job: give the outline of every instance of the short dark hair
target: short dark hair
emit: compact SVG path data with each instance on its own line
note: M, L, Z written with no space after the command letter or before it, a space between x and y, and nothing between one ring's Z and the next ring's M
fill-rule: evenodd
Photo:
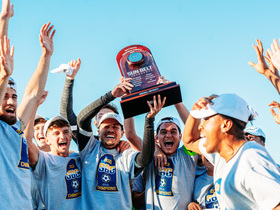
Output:
M232 117L230 117L226 115L218 114L221 115L223 118L231 120L233 122L233 126L232 127L229 131L229 134L231 134L235 136L240 139L244 139L244 130L246 126L247 123Z
M111 109L114 113L119 114L118 110L116 106L117 105L115 105L111 103L112 104L107 104L102 107L102 109L105 108Z
M46 123L47 120L43 118L38 118L40 119L36 119L34 122L34 126L40 123Z
M70 128L70 126L68 122L64 120L57 120L53 122L49 125L49 126L47 130L47 133L50 129L51 130L55 128L61 128L66 126ZM70 131L71 133L71 130Z

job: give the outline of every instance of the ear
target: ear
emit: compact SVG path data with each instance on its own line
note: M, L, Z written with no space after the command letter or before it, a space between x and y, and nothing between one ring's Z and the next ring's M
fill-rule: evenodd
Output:
M94 124L97 128L97 122L98 121L94 120Z
M227 132L232 128L233 124L233 122L229 119L223 119L221 123L221 130L223 133Z
M182 136L181 132L179 135L179 139L181 140Z
M46 134L45 142L49 145L51 145L51 143L48 138Z
M121 138L122 138L124 134L124 130L122 130L121 133Z
M159 144L159 141L158 136L159 135L155 134L155 143L158 144Z

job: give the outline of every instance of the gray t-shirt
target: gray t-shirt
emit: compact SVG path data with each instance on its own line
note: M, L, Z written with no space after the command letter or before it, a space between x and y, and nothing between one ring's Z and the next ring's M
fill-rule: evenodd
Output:
M180 147L177 151L173 156L169 156L167 165L165 166L163 170L159 170L154 166L154 162L150 163L145 170L145 175L146 183L145 187L146 209L187 209L188 204L192 201L192 197L194 185L195 173L197 157L195 156L190 156L185 154L183 147ZM134 182L133 190L138 192L142 189L137 189L137 187L142 185L136 182L141 181L141 178L137 178Z
M82 209L132 209L132 204L130 184L130 180L134 178L135 157L139 153L131 149L126 150L122 153L120 153L115 149L106 149L102 146L100 141L98 141L92 136L85 148L80 152L82 164Z
M36 181L37 185L42 201L45 205L46 209L79 209L81 204L80 205L81 195L81 170L80 157L78 153L72 153L67 157L63 157L50 153L40 151L39 155L39 159L36 166L35 170L33 172L34 178Z
M0 137L1 141L0 148L0 165L1 169L0 178L1 179L0 186L0 197L1 209L32 209L31 188L31 172L29 168L29 162L27 150L27 144L26 140L22 131L18 130L20 127L20 122L18 121L15 125L11 126L4 122L0 120Z

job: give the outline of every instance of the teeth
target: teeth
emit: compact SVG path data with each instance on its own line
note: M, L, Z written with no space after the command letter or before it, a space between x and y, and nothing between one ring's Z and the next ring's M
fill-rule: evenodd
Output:
M173 141L169 140L168 140L164 143L173 143Z
M114 135L107 135L107 138L114 138Z

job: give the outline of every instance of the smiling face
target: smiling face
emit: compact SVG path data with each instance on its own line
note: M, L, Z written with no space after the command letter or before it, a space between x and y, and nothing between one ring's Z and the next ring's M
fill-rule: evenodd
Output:
M206 149L207 154L208 153L212 153L219 152L220 150L220 144L222 139L222 135L221 128L223 118L219 115L213 115L215 116L208 117L203 119L200 124L199 127L199 129L201 133L201 137L205 137L206 139L206 141L204 145L203 145Z
M155 139L157 143L159 143L160 146L163 152L168 156L173 155L177 150L182 136L183 135L179 133L178 127L174 123L170 122L165 122L167 123L162 123L159 128L158 132L155 136Z
M67 157L69 156L69 149L71 141L72 135L70 131L70 127L68 126L59 127L55 126L50 126L47 132L46 138L46 142L50 145L52 153L60 156Z
M16 116L17 100L17 95L15 90L11 88L7 88L7 90L5 94L4 99L0 107L0 119L10 125L11 125L15 124L17 120Z
M100 137L102 146L108 149L112 149L116 147L119 143L122 136L123 136L124 132L122 129L122 127L117 120L109 118L108 118L101 123L98 129L98 133Z
M45 140L46 140L44 135L43 130L45 123L46 122L38 122L40 123L36 123L34 127L34 139L35 139L38 146L40 150L48 152L50 151L50 147Z

